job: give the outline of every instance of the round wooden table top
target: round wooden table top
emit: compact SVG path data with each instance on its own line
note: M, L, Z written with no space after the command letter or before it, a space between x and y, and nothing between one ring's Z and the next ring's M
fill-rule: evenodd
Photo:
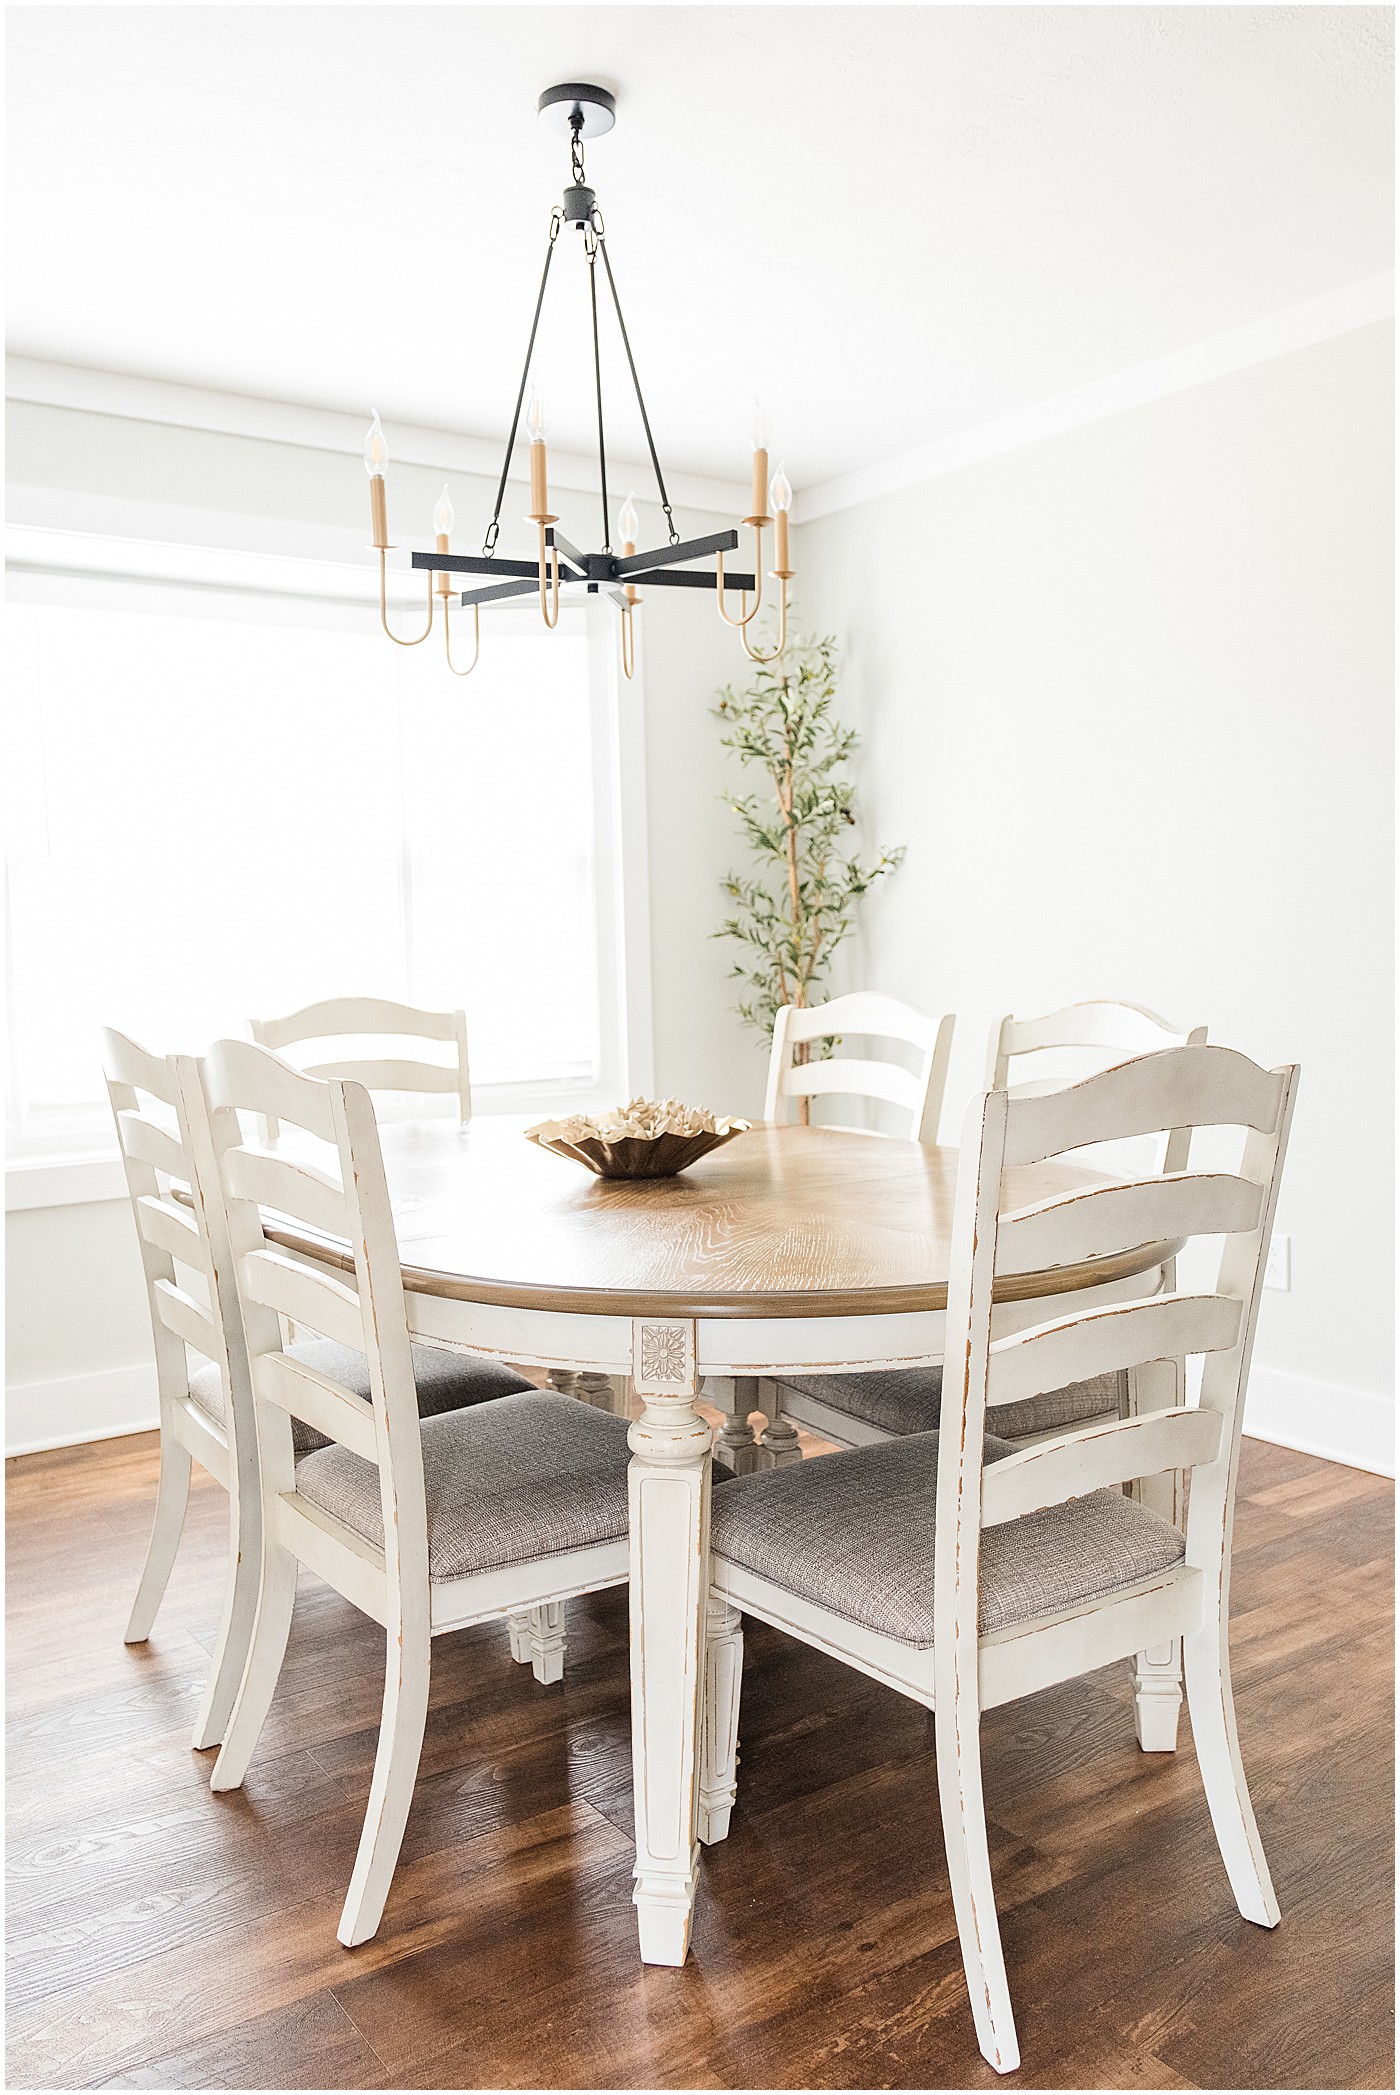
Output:
M406 1288L411 1291L510 1307L641 1317L708 1318L818 1317L941 1310L945 1307L958 1151L848 1130L758 1125L672 1180L606 1181L524 1139L522 1120L492 1116L461 1127L444 1122L388 1123L381 1133ZM1087 1264L1007 1277L997 1299L1014 1300L1084 1288L1152 1270L1180 1247L1157 1243ZM1096 1174L1052 1162L1007 1172L1008 1203L1020 1207L1095 1181ZM268 1234L288 1248L349 1268L349 1250L326 1243L304 1225L283 1225L268 1218Z

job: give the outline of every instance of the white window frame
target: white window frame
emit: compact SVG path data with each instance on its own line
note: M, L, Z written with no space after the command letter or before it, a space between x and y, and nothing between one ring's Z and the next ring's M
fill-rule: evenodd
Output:
M646 788L644 651L639 638L634 678L622 677L615 607L600 595L565 610L587 633L589 651L600 1063L594 1083L569 1086L547 1081L472 1084L474 1113L543 1115L597 1110L653 1088L653 1044ZM110 502L103 502L100 532L12 525L5 531L9 593L14 601L171 610L192 611L228 618L238 605L263 621L295 616L298 602L313 601L339 625L377 617L377 575L364 560L292 558L249 518L243 548L236 552L177 539L157 541L137 534L152 523L149 505L133 505L134 533L126 536ZM28 1151L17 1145L6 1158L6 1209L16 1210L121 1198L125 1189L114 1143L94 1148ZM534 610L500 606L485 613L482 644L489 647L491 626L522 624ZM415 608L420 600L416 576L406 580ZM15 1129L7 1124L7 1146L15 1142Z

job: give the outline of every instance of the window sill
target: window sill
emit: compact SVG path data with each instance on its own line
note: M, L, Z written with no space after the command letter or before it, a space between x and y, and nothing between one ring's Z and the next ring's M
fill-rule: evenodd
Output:
M5 1175L5 1207L6 1213L126 1199L127 1189L121 1161L115 1148L7 1159Z
M5 1170L5 1209L6 1213L125 1200L128 1186L116 1147L8 1157ZM615 1103L614 1092L597 1086L570 1088L546 1082L517 1084L499 1083L479 1086L474 1089L474 1110L481 1118L495 1114L527 1115L535 1118L558 1117L575 1112L595 1112Z

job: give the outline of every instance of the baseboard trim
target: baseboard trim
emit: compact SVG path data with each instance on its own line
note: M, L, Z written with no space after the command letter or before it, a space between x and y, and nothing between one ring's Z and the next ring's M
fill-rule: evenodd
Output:
M88 1374L8 1386L5 1409L7 1457L154 1430L160 1425L155 1363L150 1362Z
M1244 1432L1251 1437L1390 1478L1396 1475L1396 1405L1386 1394L1335 1385L1259 1365L1253 1366L1246 1400Z

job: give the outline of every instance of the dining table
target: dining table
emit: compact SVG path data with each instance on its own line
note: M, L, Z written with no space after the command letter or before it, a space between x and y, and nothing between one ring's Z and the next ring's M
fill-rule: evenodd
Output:
M381 1134L412 1336L436 1346L545 1371L553 1386L607 1405L625 1393L629 1412L630 1656L636 1852L634 1900L643 1962L677 1966L687 1957L698 1875L697 1806L713 1427L700 1410L701 1391L734 1419L765 1378L934 1366L942 1361L958 1151L853 1129L758 1123L671 1179L605 1179L526 1140L522 1119L491 1114L461 1125L445 1120L385 1121ZM1114 1299L1146 1291L1178 1247L1149 1243L1128 1254L999 1279L993 1321L997 1333L1049 1321L1068 1297ZM1057 1161L1008 1171L1007 1200L1020 1208L1103 1176ZM268 1215L267 1234L293 1254L332 1269L354 1266L348 1245Z

